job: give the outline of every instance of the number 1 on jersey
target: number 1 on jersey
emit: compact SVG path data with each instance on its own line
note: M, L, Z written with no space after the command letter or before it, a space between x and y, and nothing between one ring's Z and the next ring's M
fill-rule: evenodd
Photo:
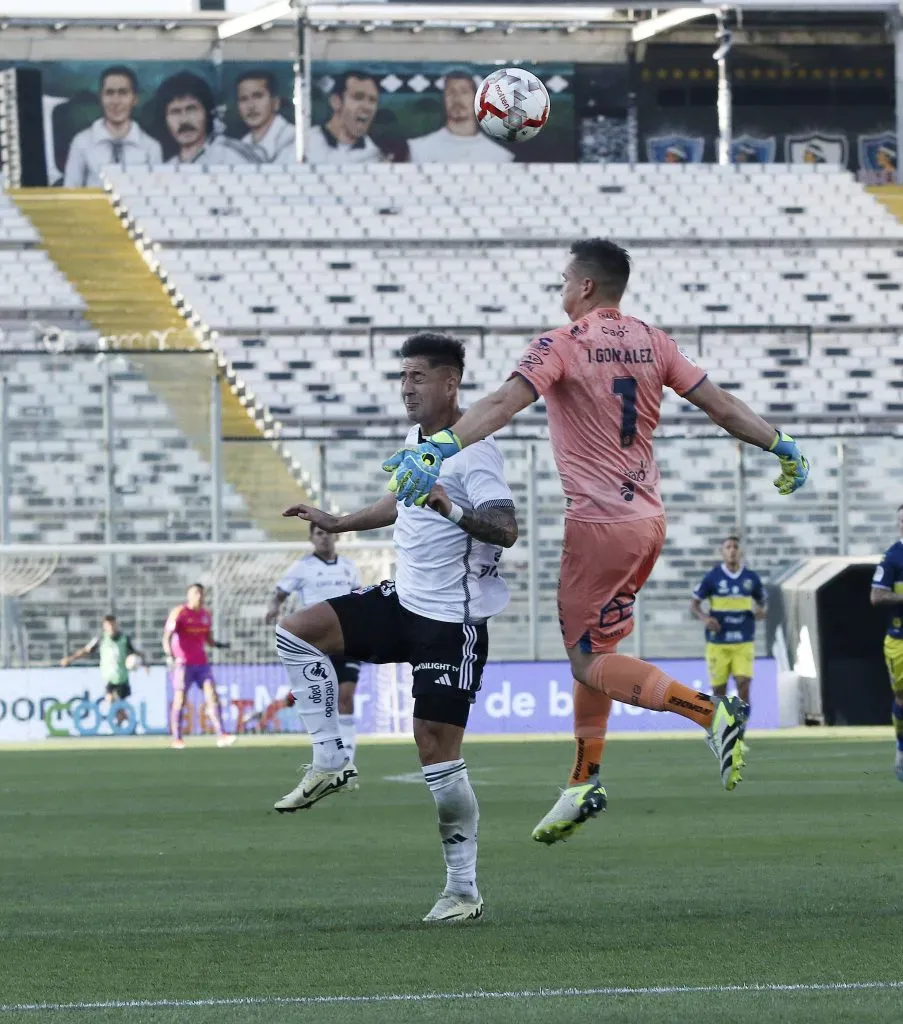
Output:
M637 413L636 404L637 382L634 377L618 377L613 380L612 392L622 398L622 414L620 435L622 448L631 447L634 442L637 426Z

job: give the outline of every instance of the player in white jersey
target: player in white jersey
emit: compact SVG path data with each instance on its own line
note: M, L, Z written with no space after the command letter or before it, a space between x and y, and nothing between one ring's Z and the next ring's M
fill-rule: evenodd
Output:
M494 440L489 437L447 461L424 507L404 507L389 494L365 509L340 518L301 504L284 511L333 533L377 529L394 524L396 578L314 606L284 618L276 628L276 648L290 678L295 704L313 741L313 762L298 786L274 805L278 811L294 811L346 787L358 774L343 749L334 711L336 680L329 658L338 655L375 663L411 663L413 671L414 734L426 782L437 804L440 837L447 870L445 889L424 921L465 921L480 917L484 906L476 883L478 807L460 751L470 709L480 685L488 650L487 619L505 609L510 595L498 569L502 551L518 538L513 499L504 477L502 456ZM411 445L458 418L458 391L464 366L463 344L441 334L422 333L408 338L402 347L401 391L411 428L405 443Z
M361 587L359 572L354 562L336 553L334 535L311 523L310 534L313 553L296 560L277 582L268 607L265 621L271 625L278 621L281 609L290 594L294 594L299 605L303 608L346 594ZM349 760L354 761L356 734L354 711L354 696L360 672L360 661L334 656L330 658L338 681L338 719L342 742Z

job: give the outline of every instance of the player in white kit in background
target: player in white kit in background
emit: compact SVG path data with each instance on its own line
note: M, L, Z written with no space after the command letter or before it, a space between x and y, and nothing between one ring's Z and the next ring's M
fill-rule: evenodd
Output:
M313 553L296 560L277 582L266 613L266 623L273 626L278 620L282 609L289 595L294 594L301 609L346 594L361 587L360 573L353 561L336 553L334 536L311 522L310 535ZM360 672L360 662L333 655L330 659L335 670L338 683L338 720L342 743L349 760L354 762L356 743L354 696Z
M510 594L498 570L503 548L511 547L518 536L513 499L504 477L502 455L491 437L447 460L423 507L403 506L389 493L368 508L337 517L303 504L284 511L333 533L379 529L393 524L397 577L283 617L276 629L276 648L292 683L291 694L313 742L313 761L298 786L274 805L281 812L305 808L346 787L358 775L352 761L346 757L332 711L336 682L329 659L340 655L377 664L412 664L414 734L425 782L435 801L446 872L446 884L425 922L460 922L480 918L484 906L476 881L478 808L461 749L470 709L476 698L488 652L488 620L506 608ZM444 427L459 415L458 393L464 366L464 345L444 335L423 332L408 338L402 346L401 392L410 428L405 444L416 445L424 435Z

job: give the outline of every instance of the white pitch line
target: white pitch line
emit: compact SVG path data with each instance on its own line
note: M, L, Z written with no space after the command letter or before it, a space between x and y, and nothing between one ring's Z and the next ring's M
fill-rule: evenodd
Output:
M871 982L854 982L688 986L566 988L503 991L440 992L387 994L280 997L245 997L178 1000L115 1000L91 1002L0 1004L0 1013L51 1012L119 1009L192 1008L262 1006L403 1003L480 1000L518 1000L593 997L657 996L697 994L831 992L903 990L903 981L875 981Z

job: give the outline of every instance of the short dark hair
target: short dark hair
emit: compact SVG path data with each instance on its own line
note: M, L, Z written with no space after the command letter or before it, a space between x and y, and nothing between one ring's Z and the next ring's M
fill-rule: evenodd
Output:
M236 82L236 92L241 84L248 80L260 80L264 82L271 97L280 97L280 93L277 81L275 75L271 72L266 70L258 69L243 72L238 78Z
M732 541L738 544L741 544L741 540L739 536L732 534L723 538L722 543L721 541L722 546L726 543Z
M133 91L137 94L139 90L137 77L134 71L129 67L122 65L114 65L106 68L102 71L99 77L99 88L102 92L106 79L112 76L121 76L129 79Z
M463 342L450 336L432 332L421 332L407 337L400 350L401 358L425 357L431 368L446 366L454 368L463 377L465 361L465 348Z
M197 588L201 590L201 591L205 591L205 587L202 583L196 582L189 585L188 589Z
M108 614L103 617L102 622L107 623L113 623L117 622L117 617L113 614Z
M593 279L604 297L619 301L627 286L631 269L630 254L622 247L611 241L598 238L578 240L571 245L570 252L574 259L585 268L587 275Z
M472 75L467 71L463 69L455 69L448 72L444 77L445 84L447 85L449 81L458 80L463 80L468 82L476 92L476 83L475 83Z
M902 509L903 511L903 504L900 504L897 508L897 513L899 513Z
M314 522L309 522L309 537L313 537L312 536L314 529L319 529L325 533L329 533L327 531Z
M379 83L375 75L365 71L352 69L337 75L329 92L330 96L344 97L348 84L348 80L352 78L370 81L374 84L378 92L380 92Z

